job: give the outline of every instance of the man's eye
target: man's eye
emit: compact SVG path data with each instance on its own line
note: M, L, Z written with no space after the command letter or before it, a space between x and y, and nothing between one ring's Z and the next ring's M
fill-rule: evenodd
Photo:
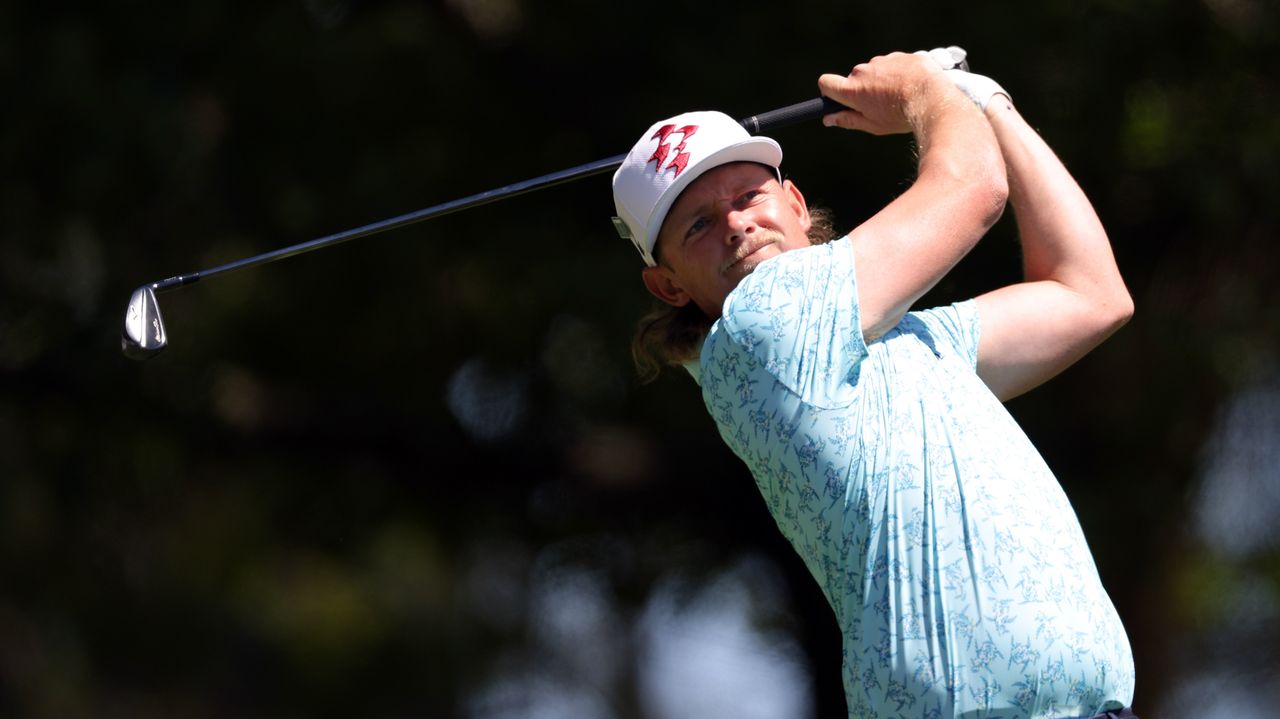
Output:
M694 220L690 225L687 234L690 237L697 234L707 227L709 223L708 219L704 217L701 217Z

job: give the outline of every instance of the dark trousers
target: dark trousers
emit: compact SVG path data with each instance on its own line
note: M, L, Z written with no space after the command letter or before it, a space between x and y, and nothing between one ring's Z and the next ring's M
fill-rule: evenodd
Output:
M1137 715L1133 713L1131 709L1126 707L1122 709L1107 712L1088 718L1091 719L1140 719Z

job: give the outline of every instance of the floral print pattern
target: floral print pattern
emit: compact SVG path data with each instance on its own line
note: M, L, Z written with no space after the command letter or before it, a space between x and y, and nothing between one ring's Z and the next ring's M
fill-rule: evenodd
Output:
M1134 670L1127 636L1101 583L1076 516L1058 482L1024 433L975 374L979 321L973 301L906 315L894 329L868 345L861 335L853 250L847 239L786 254L763 263L731 293L692 370L723 439L749 467L776 522L813 574L833 608L844 638L844 681L850 717L1079 717L1125 706L1132 701Z

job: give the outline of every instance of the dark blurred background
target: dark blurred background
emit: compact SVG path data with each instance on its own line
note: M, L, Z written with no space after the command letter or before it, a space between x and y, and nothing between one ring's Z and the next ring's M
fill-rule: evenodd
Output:
M1280 202L1279 10L1264 0L1109 0L987 4L788 2L621 3L513 0L5 3L0 10L0 715L20 717L429 717L501 718L834 717L843 711L836 623L813 582L775 529L744 467L722 446L689 378L674 373L645 388L635 382L627 348L634 320L649 306L633 251L613 234L607 175L163 294L171 348L143 365L122 358L118 334L128 296L136 286L623 152L650 121L691 108L747 115L816 96L816 77L891 50L963 44L975 69L998 78L1095 199L1137 303L1137 316L1120 334L1056 381L1009 404L1072 497L1136 650L1138 709L1145 717L1272 717L1280 703ZM813 127L780 130L788 174L848 230L905 187L913 173L910 143ZM1017 242L1009 216L928 300L950 302L1017 279Z

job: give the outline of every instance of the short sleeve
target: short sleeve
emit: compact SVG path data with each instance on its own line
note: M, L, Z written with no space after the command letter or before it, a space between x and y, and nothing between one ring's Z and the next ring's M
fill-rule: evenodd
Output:
M912 313L917 318L924 324L935 341L946 344L956 356L963 358L967 361L970 367L976 368L978 347L980 336L980 323L976 300L968 300L950 305Z
M753 356L775 379L796 394L821 405L823 399L834 397L840 385L846 384L868 352L861 330L853 254L848 237L831 243L788 252L761 264L739 284L726 300L719 328L721 335Z

